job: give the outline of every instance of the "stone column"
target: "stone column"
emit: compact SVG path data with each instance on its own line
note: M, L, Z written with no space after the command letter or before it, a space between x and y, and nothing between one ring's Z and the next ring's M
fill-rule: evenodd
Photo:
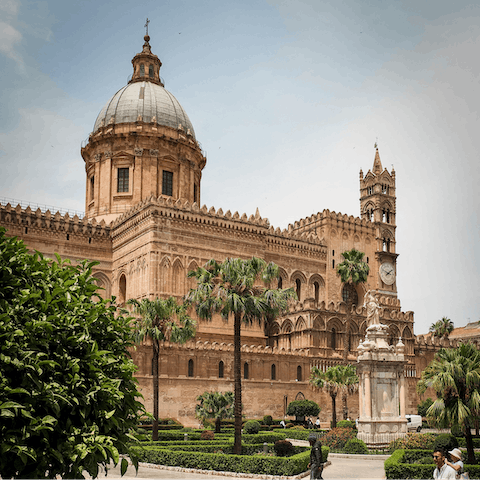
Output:
M370 376L370 372L365 372L364 376L365 384L365 413L366 417L371 418L372 414L371 401L371 393Z
M400 396L399 400L400 404L400 415L402 418L405 417L406 408L405 401L406 403L405 390L405 377L403 373L401 371L400 376L400 392L399 396Z

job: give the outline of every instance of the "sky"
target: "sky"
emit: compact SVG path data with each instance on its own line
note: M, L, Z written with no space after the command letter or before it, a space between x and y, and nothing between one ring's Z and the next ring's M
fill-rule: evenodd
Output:
M165 87L177 98L190 117L208 160L202 176L201 204L253 215L257 209L275 227L286 228L288 224L326 209L359 217L359 171L372 169L376 141L384 168L397 171L397 288L403 311L415 311L415 334L426 333L432 323L446 316L458 327L480 320L480 258L479 239L480 65L480 4L462 0L384 1L261 0L65 1L0 0L0 203L8 199L78 211L84 211L85 171L80 149L104 104L124 85L132 71L131 58L142 49L145 21L148 16L152 50L161 60Z

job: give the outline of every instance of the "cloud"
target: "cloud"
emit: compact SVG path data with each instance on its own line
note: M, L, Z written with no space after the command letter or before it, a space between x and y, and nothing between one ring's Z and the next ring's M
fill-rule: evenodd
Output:
M21 42L22 36L20 32L10 25L4 22L0 22L0 51L9 58L13 59L17 64L17 65L23 69L24 67L23 59L16 49L16 45Z
M4 54L7 58L13 59L24 74L25 68L23 59L16 47L22 42L22 35L12 24L18 13L20 2L13 0L0 0L0 11L3 12L3 19L0 23L0 53Z
M18 13L20 2L15 0L0 0L0 10L9 15L16 16Z

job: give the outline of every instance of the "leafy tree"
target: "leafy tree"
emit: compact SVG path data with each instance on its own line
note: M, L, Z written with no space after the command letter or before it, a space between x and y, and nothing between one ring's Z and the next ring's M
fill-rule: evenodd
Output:
M262 322L270 321L288 308L288 300L297 297L293 289L272 289L268 288L271 281L278 278L278 267L273 263L267 264L264 260L253 257L247 260L236 258L229 258L220 264L212 259L206 265L188 273L188 277L194 277L197 282L197 288L189 292L186 299L195 305L198 316L205 319L210 319L214 313L219 313L226 321L232 315L234 320L234 405L235 425L234 450L236 454L241 454L242 407L241 390L241 326L242 322L249 324L255 321Z
M153 351L152 368L153 366L153 413L154 419L152 431L152 438L154 441L158 440L158 416L159 394L159 362L160 342L167 340L173 343L184 343L195 336L195 323L187 314L185 305L179 305L174 297L170 297L166 299L159 298L152 300L145 298L140 302L135 299L128 300L127 304L132 305L134 313L140 315L134 322L135 337L136 343L140 343L148 337L152 339Z
M440 338L448 338L449 334L454 330L454 324L451 320L446 317L442 317L442 319L434 323L430 326L429 331L433 333L433 336Z
M287 415L290 415L298 417L314 416L318 416L321 410L318 404L312 401L308 400L297 400L290 402L287 408Z
M430 386L435 391L437 398L427 411L427 417L435 424L441 427L451 427L457 425L461 427L465 436L468 455L468 463L475 463L475 458L471 428L480 414L480 353L474 345L467 343L453 349L443 349L436 353L434 359L421 374L421 378L417 385L417 391L422 395Z
M423 417L426 417L428 408L433 404L433 402L432 398L429 397L417 405L417 413Z
M223 394L220 392L205 392L196 398L199 403L195 407L196 417L203 420L209 418L215 419L215 433L221 433L221 422L223 418L233 418L234 414L234 396L233 392L226 392Z
M136 368L126 348L134 344L128 318L117 314L115 305L99 297L91 269L96 263L83 262L75 266L57 256L56 262L37 253L31 255L22 241L5 237L5 229L0 229L0 475L3 478L54 478L57 474L64 478L83 478L83 470L96 478L100 465L118 464L120 453L128 453L128 445L133 438L130 433L144 411L133 375ZM122 460L122 475L128 466L126 460Z
M362 283L366 283L368 279L369 269L369 265L363 261L364 253L355 249L343 252L342 254L344 261L337 266L337 273L340 277L343 284L344 284L343 288L349 288L356 291L356 286ZM345 365L347 362L349 345L348 344L348 336L350 320L347 313L347 327L344 342L344 348L343 355ZM344 419L348 418L348 412L344 411Z
M317 367L312 367L311 372L310 383L315 387L324 389L330 395L332 402L332 428L335 428L337 424L336 411L336 396L340 393L344 402L344 411L348 412L348 408L346 404L347 396L357 391L359 382L355 367L351 365L337 365L329 368L324 372Z

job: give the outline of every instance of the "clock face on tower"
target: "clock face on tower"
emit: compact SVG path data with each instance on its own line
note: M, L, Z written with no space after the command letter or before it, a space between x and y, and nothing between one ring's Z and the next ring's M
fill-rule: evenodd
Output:
M396 277L395 272L395 268L393 264L389 262L385 262L380 265L379 272L381 278L384 284L388 285L392 285L395 281Z

